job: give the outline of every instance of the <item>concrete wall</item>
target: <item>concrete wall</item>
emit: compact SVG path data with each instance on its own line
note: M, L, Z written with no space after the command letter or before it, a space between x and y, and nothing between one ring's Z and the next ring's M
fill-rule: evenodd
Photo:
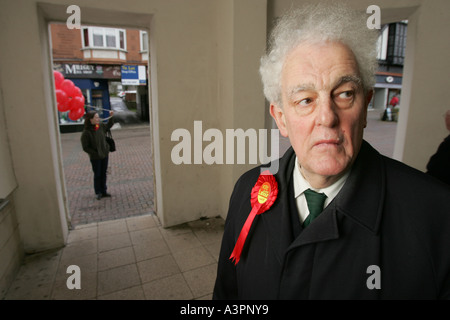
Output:
M17 187L17 183L15 177L8 136L8 132L4 115L3 96L0 89L0 300L4 297L6 291L13 280L17 270L21 263L23 256L23 245L20 236L19 229L14 202L14 191Z
M265 101L259 73L259 59L264 53L266 45L266 27L267 5L266 1L256 0L243 1L237 0L222 0L218 2L217 21L218 67L217 88L218 92L217 101L217 126L224 134L226 129L241 129L246 130L252 128L257 130L266 128L265 123ZM235 159L235 164L226 164L220 165L220 186L212 186L216 193L220 194L221 207L219 212L222 217L226 217L230 197L234 184L241 174L255 165L244 164L240 166Z
M25 250L30 252L44 250L49 248L63 245L67 230L62 193L61 166L57 152L56 114L49 106L52 101L49 78L51 73L47 44L41 19L37 13L37 4L29 1L2 2L3 9L0 14L0 36L5 43L0 50L0 80L3 99L2 109L5 119L7 134L17 186L13 196L22 239Z
M388 89L387 89L380 88L375 91L373 101L373 107L378 110L383 111L387 104L386 101L387 101Z
M13 197L10 196L6 198L7 202L4 207L1 208L0 213L0 293L0 300L4 297L9 287L14 279L23 259L24 253L19 231L19 227L15 211L15 207Z

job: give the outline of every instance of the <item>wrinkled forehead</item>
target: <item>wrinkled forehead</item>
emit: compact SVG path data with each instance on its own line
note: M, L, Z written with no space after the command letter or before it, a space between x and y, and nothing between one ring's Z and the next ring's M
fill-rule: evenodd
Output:
M332 88L342 83L351 82L358 87L362 87L362 81L357 61L352 51L344 44L337 42L327 42L323 43L303 43L298 45L287 54L282 71L282 85L284 93L307 89Z

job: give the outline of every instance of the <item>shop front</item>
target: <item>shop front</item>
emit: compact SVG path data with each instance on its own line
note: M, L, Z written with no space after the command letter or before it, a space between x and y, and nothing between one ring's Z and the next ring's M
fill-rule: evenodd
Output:
M121 81L121 65L78 64L71 63L54 63L54 70L61 72L65 78L70 80L82 91L86 102L85 111L96 110L102 118L107 118L111 109L109 88L108 84L110 80L115 81ZM74 121L68 118L68 112L58 112L59 124L61 133L74 132L82 131L84 121L83 118Z

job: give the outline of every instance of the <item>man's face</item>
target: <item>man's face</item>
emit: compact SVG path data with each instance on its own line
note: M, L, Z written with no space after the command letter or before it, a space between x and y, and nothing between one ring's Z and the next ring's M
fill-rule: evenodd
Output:
M283 107L271 104L271 113L276 121L282 135L288 137L298 158L303 176L308 180L313 187L320 188L330 185L343 175L353 162L359 152L366 123L367 105L370 100L372 93L365 96L357 63L353 54L345 45L334 42L322 44L301 44L290 52L286 58L281 77L281 91Z

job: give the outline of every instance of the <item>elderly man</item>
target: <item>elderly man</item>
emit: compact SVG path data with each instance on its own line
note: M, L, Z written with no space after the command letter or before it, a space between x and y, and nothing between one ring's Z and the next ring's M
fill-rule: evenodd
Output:
M372 96L373 77L376 66L375 46L377 34L366 27L366 16L339 5L315 5L291 13L280 19L272 34L270 51L262 60L261 69L265 95L270 102L270 112L283 136L289 137L292 146L274 167L279 171L270 173L260 166L244 174L237 182L231 197L218 266L217 278L213 298L219 299L450 299L450 190L427 175L380 154L362 139L366 124L367 106Z

